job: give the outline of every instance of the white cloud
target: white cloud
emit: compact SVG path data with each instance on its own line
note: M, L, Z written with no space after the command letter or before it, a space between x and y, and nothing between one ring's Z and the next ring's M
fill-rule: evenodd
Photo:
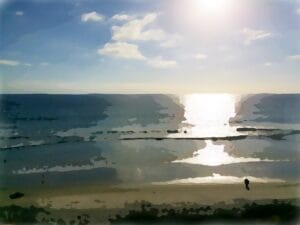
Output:
M178 34L168 34L163 30L159 28L148 27L154 25L156 21L159 14L157 13L149 13L138 19L134 16L125 14L117 14L112 17L112 19L123 21L127 21L123 25L117 26L112 26L112 40L119 41L161 41L160 46L164 48L171 48L177 46L180 41L182 41L182 37Z
M85 13L81 15L81 21L84 22L100 22L104 20L104 16L100 14L96 13L98 12L92 11L94 12Z
M291 55L287 57L289 60L294 60L292 61L299 60L300 60L300 55Z
M0 58L0 65L15 66L19 65L20 63L17 61L11 60L7 60L3 59L1 60Z
M270 62L266 62L264 65L268 67L272 66L273 64Z
M158 14L154 13L151 13L146 15L141 19L135 19L128 22L121 26L113 26L112 28L113 36L112 34L112 39L118 41L146 41L153 40L157 41L166 39L166 34L163 30L159 29L145 29L147 25L152 24L157 18Z
M145 58L141 53L137 45L131 44L124 42L117 42L113 43L106 43L103 48L99 49L98 50L98 54L112 56L117 58L134 59L140 60L144 60Z
M9 60L3 59L1 60L0 58L0 65L13 66L32 66L32 64L28 63L24 63L17 61L13 60Z
M148 60L147 64L155 68L162 69L166 69L173 68L177 66L177 62L173 60L166 60L164 59L160 56L157 57L153 59Z
M183 38L179 34L176 34L172 35L167 35L169 36L165 38L167 39L161 43L160 46L166 48L172 48L177 46L179 42L181 42Z
M297 14L300 15L300 6L296 11Z
M243 35L244 33L245 38L244 42L246 45L250 45L253 41L264 40L272 37L272 33L269 32L264 30L257 30L249 28L244 28L242 31Z
M177 34L168 34L161 29L149 27L148 26L154 25L155 22L159 14L157 13L149 13L140 18L134 18L137 16L133 16L125 14L117 14L112 17L112 19L122 21L126 21L122 25L118 26L112 26L112 42L107 43L100 49L98 49L98 54L112 56L118 58L145 60L147 64L155 68L165 69L170 68L177 66L177 62L173 60L165 60L160 56L150 59L146 58L139 50L139 45L130 43L127 42L146 41L161 41L160 46L166 48L175 47L178 42L182 40L181 36Z
M202 54L200 53L195 55L195 59L202 60L206 60L207 59L207 55L206 54Z
M46 66L51 65L47 62L41 62L40 65L42 66Z
M218 47L218 50L221 52L225 52L230 50L230 48L229 47L225 45L222 45Z
M112 19L122 21L127 21L133 19L133 17L129 15L125 14L117 14L113 16Z
M18 16L23 16L24 14L24 12L22 11L16 11L15 15Z

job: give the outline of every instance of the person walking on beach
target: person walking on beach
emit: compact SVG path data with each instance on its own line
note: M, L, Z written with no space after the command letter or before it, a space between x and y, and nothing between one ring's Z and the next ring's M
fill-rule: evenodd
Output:
M250 182L247 178L245 179L244 180L245 187L249 192L250 189L249 184L250 186Z

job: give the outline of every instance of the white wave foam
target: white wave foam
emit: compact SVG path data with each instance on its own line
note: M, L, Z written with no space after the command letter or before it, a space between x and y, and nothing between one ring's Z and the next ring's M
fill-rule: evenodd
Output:
M108 167L107 161L102 161L104 160L98 161L100 160L95 160L95 158L91 158L89 164L81 165L74 165L56 166L52 167L48 168L49 167L38 168L34 168L28 169L25 167L21 169L12 171L13 174L33 174L37 173L54 172L68 172L73 171L90 170L98 168Z
M181 184L229 184L242 183L245 177L225 176L215 173L214 172L212 176L202 177L191 178L181 179L177 179L169 181L161 182L155 182L151 184L160 185ZM264 178L266 177L261 178L249 176L246 178L248 179L252 182L257 183L281 183L286 181L280 179Z

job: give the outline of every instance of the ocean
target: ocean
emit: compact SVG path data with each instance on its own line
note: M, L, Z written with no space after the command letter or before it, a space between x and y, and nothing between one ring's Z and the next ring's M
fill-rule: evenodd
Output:
M84 95L28 94L1 94L0 99L1 107L0 120L0 188L72 185L124 185L159 184L163 185L174 184L241 183L246 176L251 182L300 182L300 94L257 94L240 96L227 94L149 95L88 94Z

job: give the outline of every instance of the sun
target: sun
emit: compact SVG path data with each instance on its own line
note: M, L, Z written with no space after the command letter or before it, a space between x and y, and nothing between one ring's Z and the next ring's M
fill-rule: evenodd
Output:
M218 13L219 13L225 10L229 2L229 0L191 0L193 1L192 5L201 13L213 14Z
M172 18L183 34L193 42L199 42L199 40L206 40L208 44L208 42L215 40L221 40L220 37L239 22L238 19L241 7L241 0L178 0L174 0L175 4L169 7L172 14ZM203 45L204 43L200 44Z
M185 4L181 3L179 9L185 9L184 12L184 16L183 16L186 20L187 24L194 24L195 26L199 26L199 21L206 21L206 25L209 22L217 22L221 24L223 24L230 17L232 9L233 9L236 4L236 0L188 0L184 1L181 1Z
M213 13L222 11L225 8L226 4L226 0L194 0L194 3L196 7L202 11L208 12L209 13Z

